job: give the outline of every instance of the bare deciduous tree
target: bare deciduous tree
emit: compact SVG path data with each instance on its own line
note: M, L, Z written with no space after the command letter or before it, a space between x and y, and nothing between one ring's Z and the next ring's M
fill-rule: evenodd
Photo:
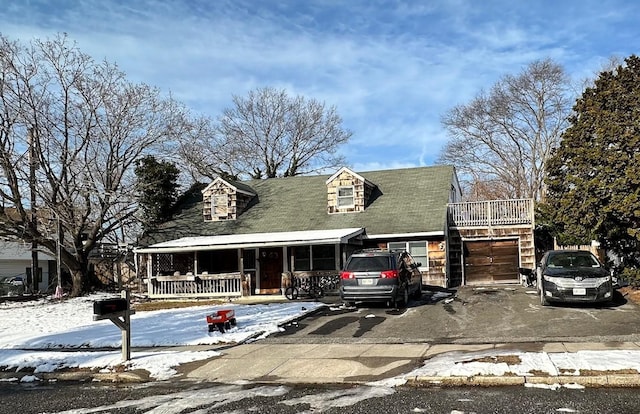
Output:
M98 243L134 221L136 202L134 166L136 161L164 142L184 133L189 126L184 109L171 99L162 98L158 90L143 84L131 84L116 66L105 62L97 63L61 34L51 40L36 40L24 45L0 36L0 196L2 203L0 235L36 244L55 254L57 236L61 236L61 262L72 274L72 295L80 295L85 288L88 274L88 257Z
M209 138L206 142L194 140L190 137L183 141L182 152L183 156L198 174L210 178L221 176L236 178L247 176L258 179L282 176L292 176L320 171L342 165L345 161L336 154L337 147L348 141L352 133L342 128L342 120L334 107L326 107L324 103L298 96L292 99L285 91L272 88L262 88L251 92L245 97L233 96L233 108L225 109L214 130L209 131ZM200 126L206 130L210 125L203 119Z
M561 134L566 127L571 106L570 83L562 67L548 59L531 63L519 74L505 76L494 85L489 93L481 92L469 104L457 106L445 114L442 121L450 136L437 162L452 164L457 167L466 188L467 197L471 199L506 198L532 198L539 201L543 194L545 164L552 149L557 146Z

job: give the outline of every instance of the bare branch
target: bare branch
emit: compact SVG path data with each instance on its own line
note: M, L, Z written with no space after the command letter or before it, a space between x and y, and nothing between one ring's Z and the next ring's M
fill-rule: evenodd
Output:
M137 160L188 131L192 125L184 108L171 99L162 98L159 91L146 85L130 83L116 66L107 62L96 63L63 35L49 40L36 40L25 46L0 36L0 168L0 196L4 210L0 234L54 249L56 233L43 224L34 227L27 225L29 215L35 210L40 220L60 219L63 238L63 262L73 275L74 294L81 293L87 272L87 258L92 249L103 239L133 222L137 211L134 167ZM29 185L28 145L32 145L37 160L36 181L33 186L36 192L35 206L27 198ZM32 143L26 141L26 132L29 128L34 131Z
M294 98L287 95L286 91L269 88L253 90L245 97L233 96L233 107L225 109L213 131L209 131L208 140L201 140L202 134L183 140L180 152L193 170L208 178L222 175L237 178L243 176L249 176L253 178L270 178L278 176L291 176L321 171L329 167L333 167L343 161L341 157L335 155L337 149L351 137L352 133L342 128L342 121L334 107L326 107L324 103L298 96Z
M438 162L456 165L465 183L474 189L473 196L486 197L478 191L482 188L487 196L503 198L522 197L540 199L544 191L544 167L552 149L558 145L560 135L567 125L567 119L570 109L569 83L562 67L548 59L532 62L518 76L509 75L504 77L493 86L489 93L480 92L471 103L453 108L441 119L451 138L441 153Z

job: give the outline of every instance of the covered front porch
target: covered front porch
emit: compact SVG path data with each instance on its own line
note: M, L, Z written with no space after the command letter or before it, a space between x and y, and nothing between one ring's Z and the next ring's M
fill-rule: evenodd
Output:
M156 244L143 248L135 249L138 276L143 280L150 298L223 298L238 297L256 294L281 294L287 286L291 277L318 279L333 275L337 276L342 265L351 252L362 245L363 228L227 235L183 238Z

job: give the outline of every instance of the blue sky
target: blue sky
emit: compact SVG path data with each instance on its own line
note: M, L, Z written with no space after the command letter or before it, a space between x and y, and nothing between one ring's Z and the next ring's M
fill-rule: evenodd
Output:
M195 112L217 117L225 107L231 106L232 95L244 96L251 89L268 86L287 89L291 95L302 95L334 105L354 137L340 150L355 171L429 165L433 164L447 138L439 119L451 107L469 102L480 90L490 88L503 74L516 74L532 60L550 58L563 65L574 79L593 77L613 55L623 57L636 53L640 36L640 3L623 0L487 1L463 0L440 1L324 0L174 0L1 0L0 33L12 39L26 41L66 32L86 54L118 64L130 80L155 85L183 102Z

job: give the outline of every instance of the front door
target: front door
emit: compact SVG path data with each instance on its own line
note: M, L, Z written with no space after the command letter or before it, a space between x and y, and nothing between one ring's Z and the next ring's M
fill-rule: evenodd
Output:
M260 293L269 294L279 294L280 292L283 267L282 248L262 248L259 253L260 267L260 283L259 285Z

